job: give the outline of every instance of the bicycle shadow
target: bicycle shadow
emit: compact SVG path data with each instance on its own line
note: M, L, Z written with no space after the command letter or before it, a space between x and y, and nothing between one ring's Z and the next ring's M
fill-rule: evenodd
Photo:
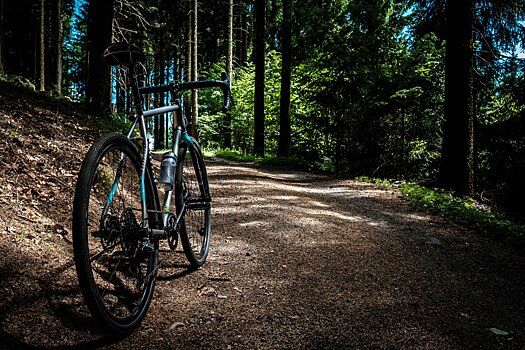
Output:
M94 349L107 347L124 341L130 335L118 335L110 334L100 328L87 309L80 291L76 277L75 266L70 246L64 241L64 249L67 259L60 264L50 268L45 267L35 269L39 260L30 253L13 254L0 265L0 278L2 282L0 290L0 349ZM192 273L190 265L181 259L185 256L174 253L174 260L170 260L170 265L159 268L157 280L162 281L171 281L182 278ZM16 247L2 246L3 250L16 252Z
M72 259L68 259L65 263L51 270L49 276L55 276L55 283L49 283L45 276L32 276L29 271L20 270L19 265L11 261L2 267L1 275L4 285L29 285L30 288L18 288L10 295L1 295L3 301L0 305L0 349L94 349L117 343L124 338L102 333L98 326L79 302L82 297L76 285L71 280L72 274L65 273L72 270L74 263ZM80 338L84 340L71 344L63 344L58 336L65 332L75 332L88 335ZM30 258L23 256L18 259L24 261L24 266L34 266ZM51 345L46 342L50 340L55 344Z
M159 266L160 264L157 274L157 281L164 281L168 282L180 279L191 274L195 271L187 261L186 261L183 253L179 251L174 252L166 250L161 249L160 251Z

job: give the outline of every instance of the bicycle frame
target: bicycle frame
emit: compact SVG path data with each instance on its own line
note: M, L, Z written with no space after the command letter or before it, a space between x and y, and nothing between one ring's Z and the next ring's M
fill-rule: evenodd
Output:
M113 332L121 334L129 334L142 322L151 303L158 270L167 259L167 253L161 245L161 240L166 240L171 252L176 252L179 239L191 269L198 269L204 264L209 253L211 237L211 199L205 163L198 142L188 134L186 122L181 105L183 91L211 87L220 87L224 92L226 112L230 104L229 80L223 75L222 80L199 81L143 87L137 81L136 66L146 58L138 47L126 43L113 43L103 52L103 59L111 66L124 66L127 70L127 87L132 90L133 112L129 117L132 124L126 136L112 133L99 137L91 147L83 161L77 181L73 206L73 252L79 285L87 306L100 325ZM173 140L171 151L163 154L160 172L154 170L147 129L148 118L165 113L174 114L171 129ZM151 108L143 104L143 95L153 93L169 94L170 106Z
M172 137L173 137L172 151L175 155L179 154L180 146L183 140L189 148L194 147L193 142L187 131L185 120L180 104L179 93L185 90L212 87L222 87L225 97L225 110L229 109L231 98L229 87L229 82L223 74L223 80L214 80L182 83L178 84L174 83L166 85L139 88L134 65L130 65L128 72L128 83L131 89L134 103L134 110L133 123L127 135L130 139L138 123L140 136L143 140L140 174L140 190L142 219L141 227L147 231L150 238L167 238L168 220L171 213L170 208L174 190L173 188L165 192L161 211L155 214L161 214L162 220L162 229L149 227L147 202L145 186L145 180L148 162L150 155L150 143L147 134L146 119L160 114L173 113ZM147 110L143 110L143 102L142 95L155 92L170 92L172 105ZM112 188L103 212L106 213L117 189L120 171L117 172ZM186 209L183 203L183 207L177 216L174 227L178 228ZM201 187L202 180L198 179ZM119 163L119 169L123 165Z

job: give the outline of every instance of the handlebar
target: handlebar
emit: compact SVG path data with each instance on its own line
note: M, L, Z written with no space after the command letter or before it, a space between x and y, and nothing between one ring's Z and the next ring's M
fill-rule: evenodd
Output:
M223 80L210 80L198 81L179 83L174 82L164 85L153 86L140 88L139 90L141 94L146 94L168 92L178 92L186 90L198 89L205 88L218 87L222 90L224 98L224 103L223 112L227 112L231 107L232 98L231 93L230 86L230 82L227 78L226 73L222 73L221 78Z

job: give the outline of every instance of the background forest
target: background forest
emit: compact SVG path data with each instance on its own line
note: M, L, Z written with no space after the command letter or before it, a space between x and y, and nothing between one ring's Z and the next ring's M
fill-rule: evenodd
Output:
M4 80L14 81L27 87L84 103L91 114L105 123L124 124L131 103L122 70L106 68L101 59L102 50L112 42L123 41L135 44L148 53L143 75L146 84L161 84L175 80L218 79L224 70L231 76L234 107L229 115L220 114L221 92L208 91L188 96L186 105L201 144L211 150L230 150L305 164L309 169L326 171L347 176L363 176L411 180L452 191L461 195L474 195L503 204L521 216L525 211L521 200L525 194L525 63L522 52L525 47L525 0L519 0L255 0L90 0L0 0L0 74ZM170 116L162 116L152 121L151 128L156 148L167 148ZM158 106L168 103L162 95L144 103Z

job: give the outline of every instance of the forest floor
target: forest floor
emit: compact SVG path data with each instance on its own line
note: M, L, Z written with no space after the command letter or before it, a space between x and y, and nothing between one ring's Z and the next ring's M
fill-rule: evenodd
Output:
M71 213L74 182L83 156L94 137L71 104L49 102L45 99L0 86L0 318L0 349L175 349L321 349L525 349L525 252L412 208L395 191L356 181L215 160L207 163L213 199L213 241L208 262L200 269L191 273L180 250L169 257L171 263L161 269L152 304L142 325L132 334L124 338L117 338L102 332L93 321L82 299L76 279L71 242Z

